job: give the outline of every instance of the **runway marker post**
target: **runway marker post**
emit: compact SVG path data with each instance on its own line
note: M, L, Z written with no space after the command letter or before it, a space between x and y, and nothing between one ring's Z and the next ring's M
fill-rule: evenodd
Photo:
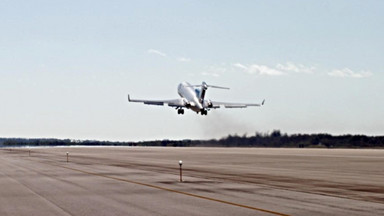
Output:
M182 162L183 164L182 160L179 161L180 175L180 182L182 182Z
M68 160L69 154L69 152L66 152L67 160L67 164L69 160L69 158Z

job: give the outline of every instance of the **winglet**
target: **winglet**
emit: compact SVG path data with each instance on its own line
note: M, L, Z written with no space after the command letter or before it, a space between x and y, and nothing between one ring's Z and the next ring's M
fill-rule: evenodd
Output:
M262 102L262 104L263 106L265 102L265 98Z
M128 101L130 102L131 101L130 96L128 93Z

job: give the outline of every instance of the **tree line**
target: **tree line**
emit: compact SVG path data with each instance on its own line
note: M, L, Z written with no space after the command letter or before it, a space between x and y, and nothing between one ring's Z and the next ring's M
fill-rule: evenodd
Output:
M283 147L290 148L384 148L384 136L350 135L334 135L322 133L318 134L294 134L290 135L281 133L279 130L275 130L270 133L261 133L257 132L252 136L229 135L226 137L220 139L202 140L192 140L188 139L182 140L161 140L134 142L96 141L98 140L79 140L61 139L35 138L31 139L25 138L0 138L0 147L40 146L71 146L75 145L90 146L150 146L173 147L272 147L279 148Z

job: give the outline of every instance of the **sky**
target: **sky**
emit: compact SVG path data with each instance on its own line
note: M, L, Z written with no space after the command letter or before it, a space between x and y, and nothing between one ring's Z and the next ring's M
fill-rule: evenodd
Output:
M280 1L269 0L231 1L222 0L202 1L97 1L33 1L1 0L0 5L0 137L11 137L109 140L114 141L132 141L166 139L202 139L221 138L231 134L252 136L257 132L268 133L276 129L288 134L313 133L384 135L384 1L355 1L351 0L313 1L304 0ZM187 110L184 115L178 115L174 108L148 105L127 102L127 94L139 99L178 99L177 85L184 80L197 85L204 81L212 85L228 86L231 90L209 89L205 98L218 101L255 103L266 99L265 106L242 109L221 109L211 110L206 117Z

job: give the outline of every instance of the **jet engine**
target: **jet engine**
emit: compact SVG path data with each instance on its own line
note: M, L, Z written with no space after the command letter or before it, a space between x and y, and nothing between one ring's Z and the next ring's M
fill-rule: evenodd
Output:
M212 108L213 106L213 105L211 101L212 100L204 100L203 106L207 108Z
M186 99L184 98L182 99L184 104L186 108L190 108L191 106L190 102Z

